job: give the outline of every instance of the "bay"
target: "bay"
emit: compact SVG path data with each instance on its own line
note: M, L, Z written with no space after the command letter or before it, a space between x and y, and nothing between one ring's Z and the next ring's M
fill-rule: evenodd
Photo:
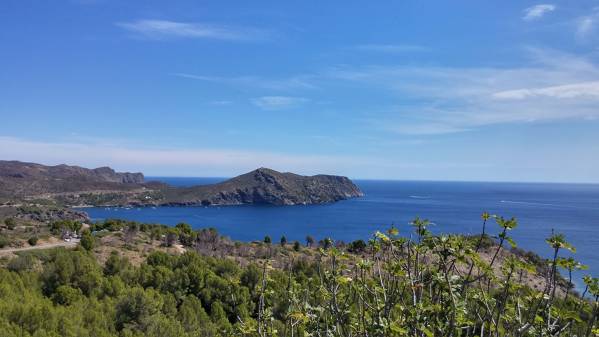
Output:
M364 193L364 197L341 201L334 204L286 206L253 205L210 207L148 207L127 209L97 207L85 209L93 220L116 218L171 225L181 222L189 223L195 228L215 228L222 234L241 241L261 240L267 235L272 237L273 242L278 242L281 236L285 236L289 242L296 241L305 242L306 235L310 235L318 240L327 237L348 242L359 239L368 239L377 231L385 231L393 225L404 235L409 236L412 229L409 224L416 216L432 221L431 231L439 233L479 234L482 227L481 215L484 211L506 217L517 217L519 226L510 233L520 248L533 251L545 257L550 257L550 249L544 240L554 231L565 234L567 239L577 248L576 258L591 267L590 273L598 274L599 262L599 184L573 184L407 181L354 180ZM173 185L182 186L216 183L226 178L184 178L152 177L147 180L159 180ZM500 232L497 225L490 223L487 228L491 234Z

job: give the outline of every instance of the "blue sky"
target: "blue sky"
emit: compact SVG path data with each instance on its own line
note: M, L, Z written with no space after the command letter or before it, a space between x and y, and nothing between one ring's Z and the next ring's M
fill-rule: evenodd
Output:
M322 173L344 174L354 178L450 180L599 182L599 0L535 2L527 1L377 1L375 5L361 1L149 1L94 0L52 1L5 0L0 5L0 158L56 164L63 162L91 167L109 165L120 170L140 170L149 175L194 176L232 176L261 166L307 174Z

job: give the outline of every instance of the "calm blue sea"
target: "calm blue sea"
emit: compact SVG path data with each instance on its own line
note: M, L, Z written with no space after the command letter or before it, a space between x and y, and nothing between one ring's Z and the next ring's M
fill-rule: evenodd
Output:
M496 183L473 182L381 181L357 180L356 184L364 191L365 197L324 205L288 206L169 207L124 209L120 208L90 208L86 210L93 219L120 218L155 223L174 225L180 222L187 222L195 228L214 227L221 233L237 240L247 241L263 239L265 235L270 235L276 243L283 234L290 241L297 240L304 242L306 236L311 235L318 239L329 237L339 240L349 241L368 238L377 230L384 231L394 224L403 234L408 235L411 230L409 223L416 216L428 219L435 224L431 229L438 233L453 233L476 234L482 229L480 216L483 211L507 217L516 217L519 221L518 227L511 233L519 247L537 252L548 258L550 251L544 240L554 230L565 234L567 238L578 250L576 257L591 268L589 272L597 276L599 269L599 185L593 184ZM214 183L225 178L171 178L155 177L149 178L180 186ZM498 232L499 227L492 223L488 227L491 232Z

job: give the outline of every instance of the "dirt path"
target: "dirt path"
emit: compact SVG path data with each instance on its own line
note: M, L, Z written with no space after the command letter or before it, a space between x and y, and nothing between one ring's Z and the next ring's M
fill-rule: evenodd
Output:
M69 242L64 241L53 243L42 243L35 246L16 248L0 249L0 255L6 255L11 254L17 252L33 250L46 249L61 247L75 247L79 243L79 239L73 239Z

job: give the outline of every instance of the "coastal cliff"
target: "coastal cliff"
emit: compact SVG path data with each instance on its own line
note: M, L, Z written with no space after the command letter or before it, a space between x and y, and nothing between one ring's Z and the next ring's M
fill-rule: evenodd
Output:
M304 176L291 173L283 173L267 168L261 168L217 184L186 187L177 187L158 182L145 182L143 174L139 173L117 172L108 167L93 169L64 165L51 166L13 161L0 161L0 199L5 201L46 199L67 206L125 206L129 205L142 206L177 205L228 205L251 204L288 205L329 203L364 195L348 177L329 175Z
M46 194L69 193L86 191L109 190L125 191L134 189L144 182L144 177L142 173L116 172L107 166L94 169L89 169L77 166L61 165L52 166L16 161L0 161L0 197L11 198L32 197Z
M309 204L328 203L351 198L363 196L359 188L347 177L327 175L304 176L291 173L283 173L267 168L261 168L217 184L167 190L166 199L174 203L212 205L259 204L286 205Z

